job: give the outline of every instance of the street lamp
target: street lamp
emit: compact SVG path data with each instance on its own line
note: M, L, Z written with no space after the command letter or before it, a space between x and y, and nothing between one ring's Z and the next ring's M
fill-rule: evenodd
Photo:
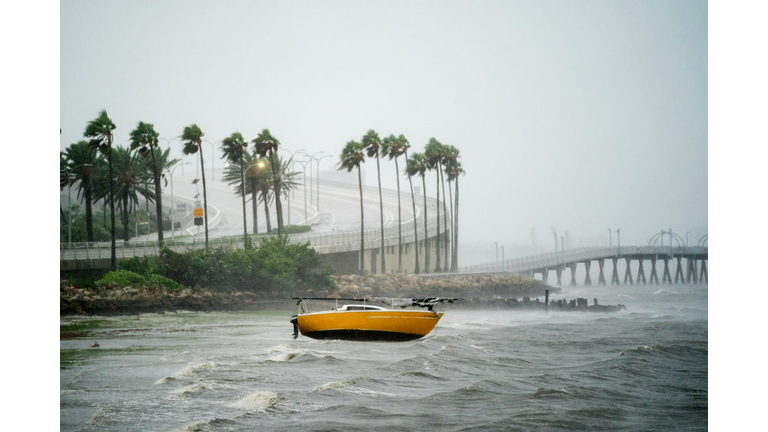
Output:
M71 241L72 234L72 218L71 195L71 188L73 175L70 171L69 167L59 171L61 172L65 172L67 176L68 190L68 244L71 248L72 240ZM90 166L90 164L81 164L71 168L71 169L75 169L81 167Z
M304 152L304 149L299 149L293 152L287 149L280 147L279 150L282 151L287 151L291 156L291 160L294 156L294 154L299 154ZM288 217L290 218L290 199L295 199L295 189L290 192L292 193L292 197L290 197L288 201L289 205L289 210ZM292 163L291 166L291 170L293 166L293 164ZM290 226L290 219L288 225L289 224Z
M166 171L170 173L171 185L172 200L171 213L171 217L172 239L175 240L175 204L174 200L173 177L173 173L177 168L181 166L183 171L183 167L186 163L182 162L182 163Z
M617 229L616 230L618 239L617 248L617 253L620 254L620 228L619 228Z
M612 231L609 227L608 232L609 230L609 248L613 247L612 246Z
M313 195L314 191L313 184L313 167L311 163L310 164L310 199L312 203L314 203L314 199ZM321 154L325 152L322 151L321 151L313 153L311 156L309 156L310 161L315 160L315 155Z
M179 142L180 146L180 150L182 165L182 177L184 174L183 165L184 163L183 158L184 160L183 144L180 140ZM170 139L164 138L160 138L158 139L165 140L168 144L170 149L171 145L171 140L177 139L179 138L175 137Z
M303 170L302 174L303 174L302 180L303 178L304 200L304 213L305 223L308 218L307 207L307 200L306 177L306 165L311 163L311 158L310 160L304 161L295 161L295 163L302 165Z
M316 160L317 164L317 179L316 177L317 188L316 192L317 194L316 205L318 212L320 211L319 204L319 189L320 181L319 177L320 169L319 165L321 160L327 157L331 157L334 155L323 155L323 156L319 158Z
M494 242L496 246L496 257L495 270L498 270L498 242Z
M505 268L504 248L504 247L502 244L501 248L502 254L502 259L501 263L502 265L502 270L506 269Z
M207 140L202 141L207 143L212 146L211 166L212 172L211 181L214 182L215 180L215 164L214 151L215 147L213 143ZM214 143L219 143L222 141L217 141Z

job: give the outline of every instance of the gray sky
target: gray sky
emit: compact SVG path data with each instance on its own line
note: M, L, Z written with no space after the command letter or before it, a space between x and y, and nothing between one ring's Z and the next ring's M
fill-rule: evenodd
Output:
M411 141L412 151L422 151L430 136L459 148L467 175L460 180L460 243L479 254L494 253L493 241L509 246L530 244L532 228L540 245L554 250L553 229L570 232L573 247L608 245L608 229L621 228L621 244L642 245L659 230L671 228L694 243L708 231L708 18L706 1L471 1L196 2L182 1L136 2L67 1L60 4L60 105L61 149L80 139L86 124L104 107L117 125L116 134L125 139L139 120L152 123L164 139L179 136L184 126L197 122L212 143L238 130L251 140L266 127L290 150L324 151L338 156L346 141L357 140L371 127L382 136L402 133ZM384 186L395 188L394 163L382 162ZM375 163L366 162L367 184L375 184ZM427 177L429 195L434 195L434 175ZM331 170L336 157L323 160L323 168ZM491 261L494 255L487 255L472 261ZM172 152L180 151L176 140Z

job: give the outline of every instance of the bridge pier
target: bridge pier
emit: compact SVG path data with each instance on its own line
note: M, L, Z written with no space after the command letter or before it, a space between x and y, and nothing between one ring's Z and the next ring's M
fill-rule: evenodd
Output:
M699 277L699 281L702 283L708 283L708 273L707 269L706 260L702 258L701 263L701 268Z
M585 266L586 273L584 285L587 286L591 286L591 279L590 275L591 261L587 260L583 262Z
M606 285L606 280L604 274L604 259L600 259L598 260L599 268L599 272L598 285Z
M664 259L663 257L664 265L664 269L663 274L662 283L665 283L672 284L672 280L671 275L669 271L669 258L665 257Z
M573 263L575 264L569 266L571 271L571 279L570 284L571 286L575 286L577 285L576 278L576 263Z
M558 286L562 286L562 268L558 267L556 270L557 280L557 284Z
M638 272L637 283L639 284L642 282L643 285L646 285L646 278L644 273L643 262L644 261L642 257L639 260L639 267Z
M657 260L656 256L652 256L654 257L651 257L651 266L652 266L650 279L650 283L652 284L659 285L659 280L657 275L656 266L656 260Z
M634 285L633 277L631 271L631 258L628 257L624 260L626 260L626 268L624 280L624 284L626 285L628 280L630 285Z
M697 263L695 259L687 259L686 283L691 283L692 280L694 284L698 283L697 278Z
M619 281L617 268L617 264L618 258L614 257L612 259L613 264L612 277L611 284L614 285L620 285Z
M682 258L683 257L679 256L675 259L677 259L677 266L675 280L675 284L676 284L680 281L684 282L685 284L685 279L683 274L682 265Z

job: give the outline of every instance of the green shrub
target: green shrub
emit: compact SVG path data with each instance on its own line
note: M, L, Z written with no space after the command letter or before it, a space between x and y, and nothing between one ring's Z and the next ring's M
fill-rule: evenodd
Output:
M135 287L147 284L147 280L140 274L127 270L116 270L108 273L100 280L96 282L96 286L107 286L113 282L122 287L131 286Z
M178 283L164 276L155 274L152 274L147 277L147 281L152 285L170 290L179 292L183 291L184 287Z

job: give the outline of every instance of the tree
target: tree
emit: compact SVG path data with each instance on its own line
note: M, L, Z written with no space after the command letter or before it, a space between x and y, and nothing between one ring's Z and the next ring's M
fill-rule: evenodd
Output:
M419 262L418 231L418 224L416 211L415 196L412 181L412 177L406 166L405 175L407 174L409 182L412 199L412 207L414 226L415 264L415 268L414 273L419 274L420 272ZM407 152L410 147L408 140L401 134L397 139L400 147L406 160L406 165L408 160L408 154Z
M458 272L458 230L459 208L459 176L465 174L460 162L456 161L447 167L447 173L449 182L455 180L455 207L453 223L453 253L451 265L451 272Z
M109 199L111 216L111 254L110 269L116 270L116 244L115 221L114 198L114 183L112 159L112 154L113 130L117 127L108 116L106 110L102 110L99 114L97 118L88 123L84 132L84 136L90 139L89 144L92 148L97 150L106 155L108 163L109 193Z
M402 243L402 223L400 191L400 184L399 180L400 174L397 158L404 153L402 146L408 141L401 135L401 137L404 139L400 140L393 135L395 134L391 134L382 140L381 151L382 156L388 156L390 160L394 159L396 168L398 207L398 273L402 273L402 252L403 248Z
M241 193L242 201L244 242L247 242L247 228L246 211L245 188L245 178L244 157L246 153L248 142L243 139L242 134L235 132L222 141L223 158L233 163L239 164L240 168Z
M185 127L181 136L180 137L183 143L183 154L188 155L196 153L199 153L200 157L200 166L202 175L204 206L205 242L205 247L207 250L209 241L208 224L207 189L206 184L204 162L202 148L202 138L204 134L196 124L192 124L189 126Z
M426 157L421 153L414 153L407 161L406 171L410 179L413 176L418 175L422 178L424 202L424 240L425 262L424 268L428 273L429 269L429 246L428 225L427 220L428 214L427 207L426 192L425 173L428 168L428 162Z
M78 200L82 198L85 204L86 230L88 242L94 242L93 227L93 213L92 204L94 200L93 193L94 170L96 165L100 162L97 151L91 147L87 141L82 140L78 142L71 144L64 152L66 166L65 168L73 176L72 180L78 182Z
M440 259L440 221L440 161L442 157L442 145L434 138L430 138L430 142L426 145L424 153L427 161L427 166L429 170L436 170L437 206L437 224L436 247L436 263L435 272L441 272ZM443 213L445 218L445 210Z
M451 221L452 221L451 234L451 272L457 272L458 270L456 262L457 258L457 242L458 238L456 236L456 218L454 210L453 197L451 193L451 183L455 178L455 176L451 176L451 169L453 169L458 162L459 150L452 145L446 145L443 149L443 158L441 162L443 166L443 170L448 179L449 186L448 189L450 201Z
M277 171L280 163L275 163L274 158L280 144L279 140L272 136L268 129L265 129L252 141L255 145L256 153L261 157L268 156L269 161L273 175L273 185L275 190L274 194L275 200L278 225L278 236L282 235L284 229L282 211L282 206L280 198L280 184Z
M156 206L157 234L159 247L163 248L162 195L160 182L162 169L156 161L154 149L158 147L159 133L155 131L153 125L139 121L135 129L130 134L131 146L131 150L138 150L139 154L144 157L151 156L151 163L149 166L152 176L155 188L155 202Z
M234 164L226 167L224 174L224 180L230 185L235 187L235 191L237 195L243 195L243 187L245 187L245 194L251 194L250 200L252 204L252 234L258 234L258 200L260 177L263 177L263 172L266 162L258 157L255 153L250 153L246 150L243 154L243 166Z
M353 140L348 142L342 151L340 158L339 166L338 170L346 169L349 173L357 167L358 174L360 197L361 221L361 234L360 257L360 275L365 274L364 249L364 221L363 198L363 194L361 172L360 164L365 162L364 145Z
M376 157L380 207L380 219L381 241L381 273L386 274L385 247L385 242L383 218L383 202L381 186L381 178L380 171L379 156L381 145L381 141L377 133L373 130L369 130L362 138L362 144L366 151L368 157Z
M143 196L148 202L156 200L155 192L147 186L151 183L151 171L144 164L145 159L141 158L138 152L133 152L128 148L118 146L113 148L113 157L115 181L114 197L119 206L123 228L123 239L126 241L130 240L130 225L128 216L133 208L137 208L139 201L139 195ZM162 230L162 221L158 228Z

